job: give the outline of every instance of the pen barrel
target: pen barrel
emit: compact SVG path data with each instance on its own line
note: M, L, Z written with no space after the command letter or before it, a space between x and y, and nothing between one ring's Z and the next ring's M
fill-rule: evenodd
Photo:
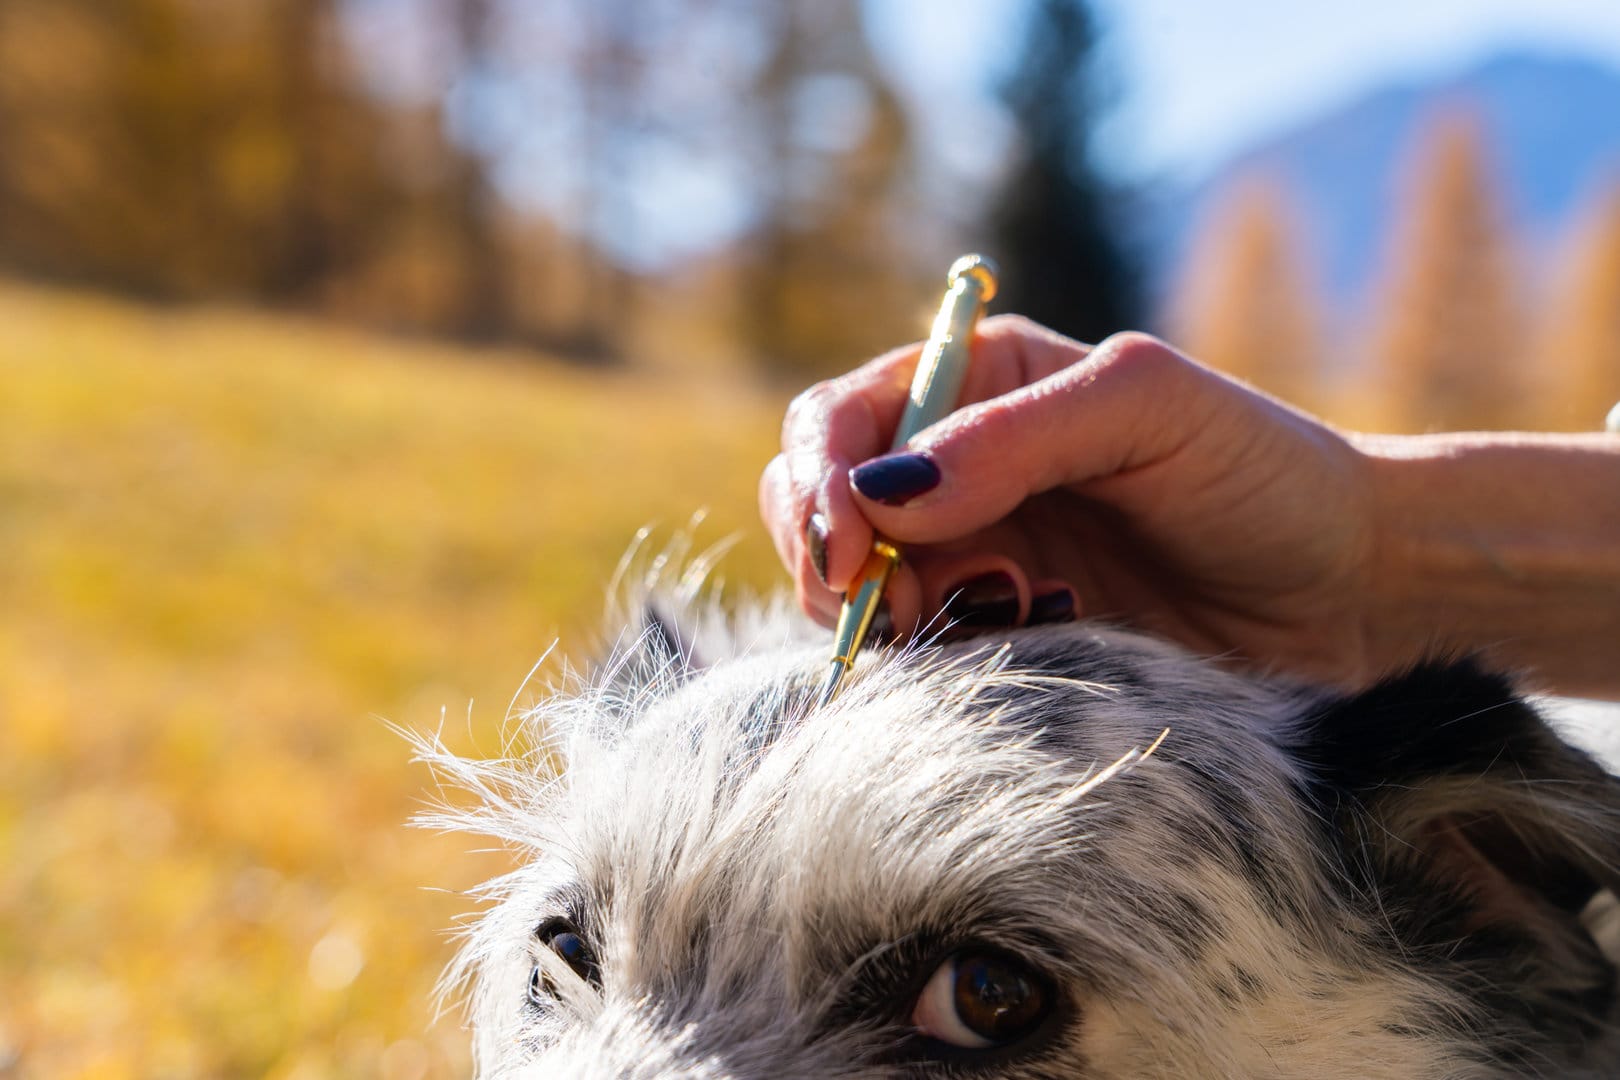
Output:
M916 434L951 413L955 408L971 357L971 345L974 329L988 299L989 287L981 274L955 274L934 321L911 385L909 397L894 438L892 449L899 450Z

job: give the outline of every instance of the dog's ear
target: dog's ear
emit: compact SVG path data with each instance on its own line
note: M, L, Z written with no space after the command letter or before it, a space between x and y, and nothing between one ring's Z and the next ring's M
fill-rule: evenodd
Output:
M682 633L674 617L654 598L642 602L622 630L608 660L600 669L599 684L619 701L634 701L648 693L672 688L707 666L692 644Z
M641 608L641 629L637 643L649 663L688 674L700 670L706 665L697 655L691 642L684 638L674 618L654 601L648 601Z
M1338 833L1345 871L1357 889L1381 905L1407 947L1458 960L1483 984L1518 1000L1539 1022L1591 1022L1594 998L1613 993L1615 967L1592 931L1593 911L1620 895L1620 783L1580 751L1561 741L1505 677L1486 672L1472 662L1427 665L1321 708L1305 725L1301 758L1312 774L1319 801Z

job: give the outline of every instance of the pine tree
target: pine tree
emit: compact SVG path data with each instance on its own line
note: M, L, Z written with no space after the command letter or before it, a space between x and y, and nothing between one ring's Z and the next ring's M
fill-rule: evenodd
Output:
M1099 108L1091 59L1097 36L1085 0L1041 0L1032 7L1022 49L1000 91L1023 144L1020 157L995 199L988 225L991 240L982 247L999 261L1003 276L996 307L1021 313L1073 337L1094 342L1115 331L1139 325L1138 277L1112 224L1119 199L1095 172L1088 141Z
M1600 427L1608 410L1620 400L1620 182L1614 182L1578 221L1564 268L1556 276L1557 288L1546 306L1552 313L1533 354L1541 388L1542 426L1566 430L1593 430Z
M1404 220L1397 232L1383 302L1385 306L1383 331L1376 347L1377 376L1389 425L1401 429L1500 429L1524 426L1527 419L1526 381L1522 372L1520 331L1509 246L1487 178L1480 127L1470 115L1455 112L1442 115L1424 135Z
M1305 284L1307 277L1295 244L1297 234L1286 211L1287 201L1280 184L1268 177L1250 174L1233 183L1204 223L1190 252L1172 301L1168 320L1173 341L1193 356L1291 402L1319 411L1328 404L1322 369L1322 351L1314 305Z

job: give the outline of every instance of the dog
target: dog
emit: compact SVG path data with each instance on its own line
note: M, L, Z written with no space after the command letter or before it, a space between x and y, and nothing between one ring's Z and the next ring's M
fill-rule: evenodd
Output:
M818 704L829 644L778 603L724 621L687 590L634 620L607 662L575 675L526 718L534 749L501 762L463 761L428 739L422 756L476 798L431 815L429 823L493 834L522 853L522 866L486 887L487 910L469 929L450 981L467 988L480 1077L747 1080L834 1078L1429 1080L1620 1077L1620 781L1560 736L1506 677L1466 658L1428 662L1354 694L1241 673L1134 632L1084 623L867 651L835 701Z

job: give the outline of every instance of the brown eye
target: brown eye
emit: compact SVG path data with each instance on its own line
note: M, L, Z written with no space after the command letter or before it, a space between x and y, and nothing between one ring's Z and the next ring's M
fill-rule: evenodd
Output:
M1026 964L1012 957L993 953L964 952L948 958L928 980L913 1009L911 1021L921 1033L954 1047L982 1049L1011 1044L1033 1032L1050 1012L1053 998L1046 981Z

